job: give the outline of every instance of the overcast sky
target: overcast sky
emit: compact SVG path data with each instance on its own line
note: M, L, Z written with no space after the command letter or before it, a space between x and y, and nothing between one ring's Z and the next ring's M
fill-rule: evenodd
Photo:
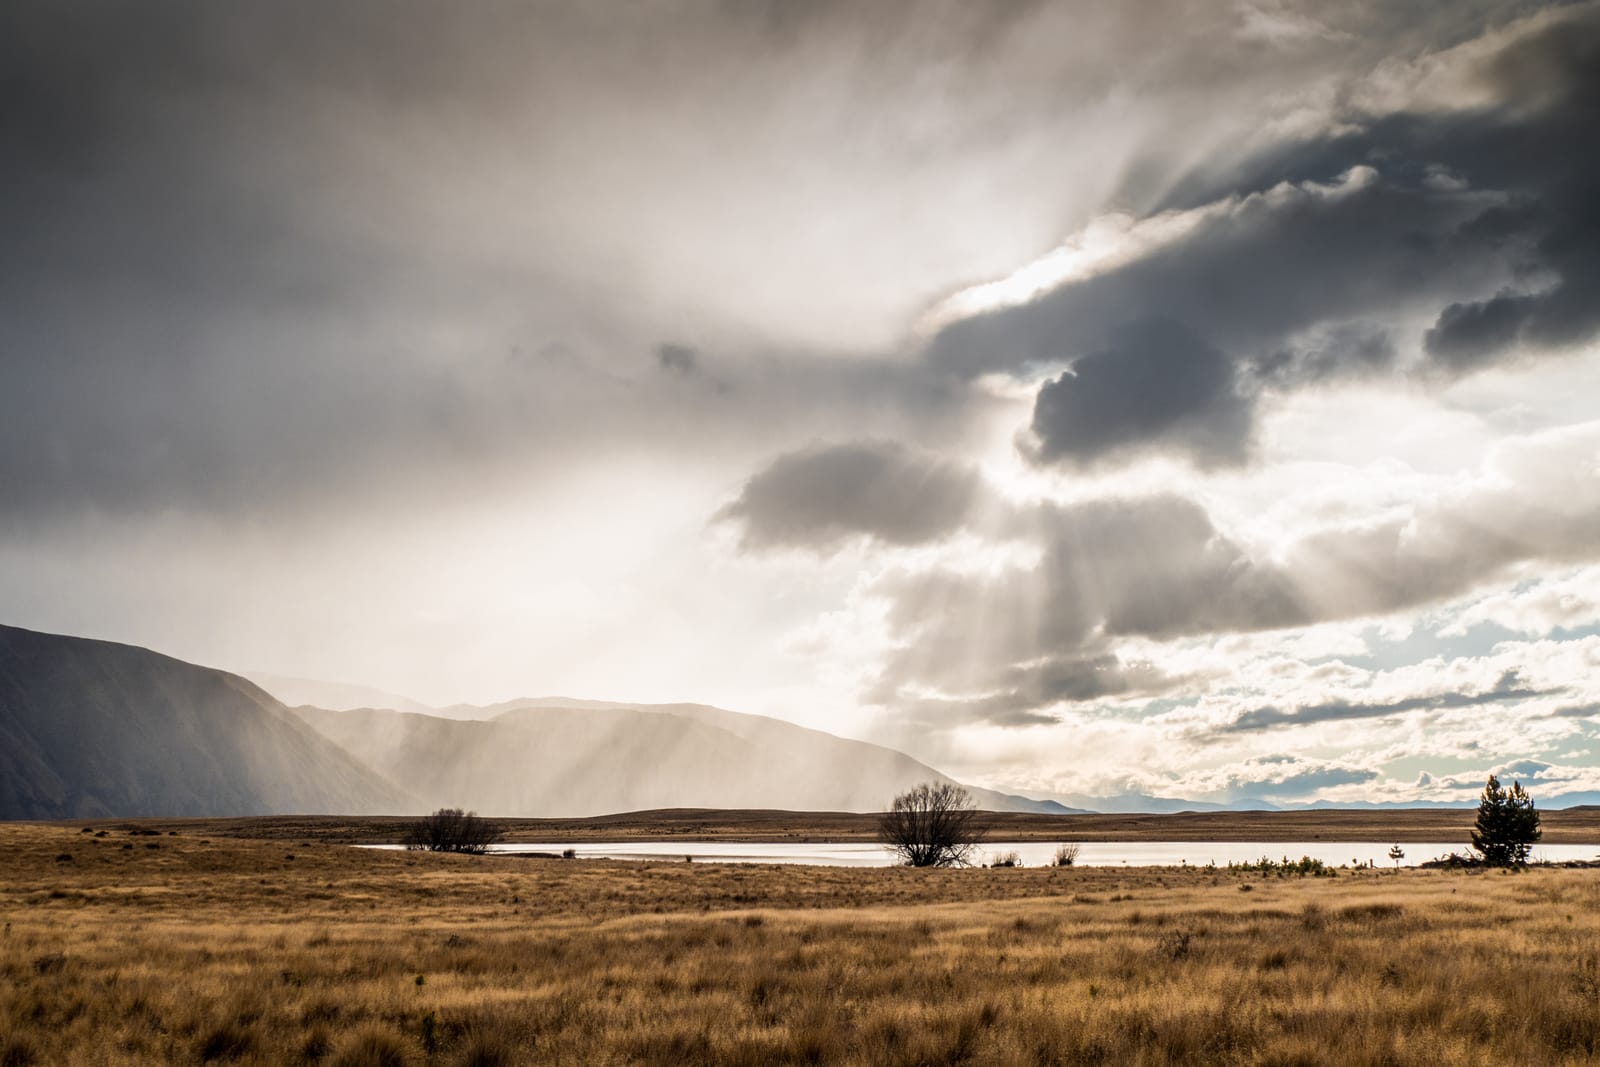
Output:
M1600 789L1600 5L1477 2L827 3L99 3L23 0L0 11L0 622L131 642L218 667L368 684L439 704L538 695L715 703L895 745L970 783L1044 795L1145 794L1203 800L1465 800L1500 768L1546 799Z

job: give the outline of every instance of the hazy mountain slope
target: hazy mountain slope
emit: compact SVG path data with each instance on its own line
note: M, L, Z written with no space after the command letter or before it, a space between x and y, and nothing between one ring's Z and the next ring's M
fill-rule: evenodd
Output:
M499 721L520 720L547 713L552 709L583 708L624 708L686 718L727 731L768 751L784 753L786 763L801 777L817 775L817 768L844 767L844 775L872 770L865 782L890 781L901 783L886 793L876 784L868 786L883 795L876 802L834 810L879 810L895 792L922 781L952 781L949 777L903 753L880 745L841 737L774 718L731 711L708 705L689 703L655 704L621 704L558 698L535 698L495 705ZM1068 813L1078 810L1053 801L1044 801L968 786L980 808L1001 811Z
M363 685L268 674L259 672L245 672L241 674L287 707L309 705L332 710L350 710L364 708L381 708L421 714L440 714L436 709L408 697Z
M920 781L949 779L901 753L769 719L692 705L697 713L680 714L651 707L566 702L567 706L517 706L515 702L484 711L499 714L485 721L466 721L372 709L339 712L309 707L293 709L326 736L413 792L428 806L460 806L498 815L573 816L667 807L782 808L801 810L879 810L896 792ZM979 804L1011 810L1030 802L982 792Z
M406 788L428 806L460 806L498 815L567 816L697 804L722 807L773 806L762 799L774 796L755 776L738 771L756 759L750 746L733 735L684 720L617 710L569 712L532 726L492 721L464 721L370 709L342 712L296 708L312 726Z
M185 663L141 648L0 626L0 819L157 815L240 815L274 813L359 813L407 810L416 807L399 790L307 726L259 688L238 676Z

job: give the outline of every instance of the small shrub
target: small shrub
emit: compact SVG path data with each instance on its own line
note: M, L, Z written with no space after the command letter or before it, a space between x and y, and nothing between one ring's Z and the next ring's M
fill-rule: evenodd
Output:
M1600 1011L1600 955L1592 955L1580 960L1572 981L1572 990L1580 1000L1591 1004Z
M562 850L561 855L562 859L570 860L576 858L576 850L570 847Z
M0 1034L0 1067L32 1067L43 1062L43 1057L36 1044L26 1036L18 1034Z
M313 1025L305 1034L302 1040L300 1052L303 1060L309 1063L316 1063L328 1055L332 1047L331 1038L327 1026L319 1022Z
M1320 860L1305 856L1294 862L1285 857L1276 861L1264 856L1259 861L1236 864L1230 862L1228 870L1280 877L1337 877L1337 870Z
M1062 843L1056 849L1053 859L1053 865L1057 867L1073 867L1076 863L1080 853L1081 846L1076 843Z
M1471 853L1458 853L1453 851L1445 855L1423 862L1419 866L1424 869L1443 869L1476 868L1484 866L1484 861Z
M392 1033L376 1027L369 1027L352 1035L341 1045L332 1062L333 1067L410 1067L412 1060L406 1045Z
M220 1060L236 1060L251 1054L257 1046L257 1035L254 1029L243 1026L236 1020L229 1020L212 1027L202 1038L198 1050L201 1061L207 1063Z
M502 835L493 822L458 808L441 808L413 824L407 831L404 843L408 850L476 854L484 854Z
M990 865L994 868L1020 868L1022 864L1019 853L1012 851L995 856Z
M518 1062L512 1048L504 1039L494 1035L479 1031L474 1032L463 1047L455 1063L460 1067L509 1067Z
M1158 950L1160 954L1171 960L1180 960L1187 957L1190 953L1193 935L1190 931L1182 929L1173 929L1162 935L1158 943Z

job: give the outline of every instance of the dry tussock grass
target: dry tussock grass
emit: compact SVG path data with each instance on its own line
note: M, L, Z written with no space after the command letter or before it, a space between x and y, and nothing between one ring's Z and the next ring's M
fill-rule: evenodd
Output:
M1332 880L1262 879L1207 871L1072 869L930 872L673 864L648 865L383 854L317 845L78 834L58 827L0 826L0 1065L170 1063L393 1065L646 1064L1385 1064L1595 1063L1600 1057L1600 871L1554 870L1512 875L1418 871L1348 874Z

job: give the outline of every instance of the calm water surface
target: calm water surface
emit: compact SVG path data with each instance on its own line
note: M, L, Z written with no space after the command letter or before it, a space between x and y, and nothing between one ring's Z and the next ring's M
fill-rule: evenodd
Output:
M876 867L893 865L892 856L881 846L871 842L776 843L633 841L610 843L514 843L491 846L492 851L504 853L558 853L573 848L577 857L682 862L688 857L696 861ZM1084 866L1198 866L1253 862L1264 858L1297 860L1305 855L1332 866L1361 865L1394 866L1388 855L1389 844L1366 842L1176 842L1144 841L1126 843L1082 842L1077 863ZM1016 852L1025 867L1051 864L1057 842L986 842L981 851L985 864L998 855ZM1552 862L1600 859L1600 845L1548 845L1535 848L1531 859ZM1403 867L1467 849L1464 842L1404 843Z

